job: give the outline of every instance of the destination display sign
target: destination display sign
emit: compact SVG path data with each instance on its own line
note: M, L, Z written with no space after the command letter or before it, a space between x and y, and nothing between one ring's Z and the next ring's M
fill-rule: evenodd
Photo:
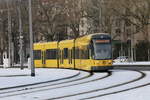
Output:
M99 43L110 43L110 40L97 40L94 42Z

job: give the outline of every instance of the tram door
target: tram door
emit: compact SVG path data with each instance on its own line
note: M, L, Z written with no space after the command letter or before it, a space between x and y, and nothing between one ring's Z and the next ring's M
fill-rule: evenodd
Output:
M59 58L60 56L59 63L59 67L62 68L64 63L64 55L63 57L64 52L63 49L60 49L59 52L60 53Z
M43 43L41 53L42 66L43 67L45 67L46 61L45 62L46 58L45 60L46 56L45 58L46 54L45 50L46 51L45 49L45 45Z
M42 67L45 67L46 61L45 57L46 59L45 55L46 56L45 50L44 52L43 50L41 54L43 55L41 55L42 61Z

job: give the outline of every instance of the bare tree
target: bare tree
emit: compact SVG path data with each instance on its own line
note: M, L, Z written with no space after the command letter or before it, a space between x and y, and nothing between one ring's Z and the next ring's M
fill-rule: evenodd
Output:
M76 38L80 35L79 32L79 25L82 17L83 17L82 0L66 0L65 4L66 8L65 6L65 12L64 12L66 16L66 20L64 21L66 21L68 26L71 30L72 31L69 35L74 38Z
M1 35L0 40L0 44L1 42L0 48L1 62L2 64L2 60L3 56L2 57L4 50L5 52L8 51L8 20L6 16L7 16L7 10L8 12L7 8L7 4L6 1L3 1L1 0L0 3L1 1L0 6L0 24L1 22L0 27L1 27L0 34Z
M64 17L65 17L63 13L65 5L64 4L64 0L48 0L45 2L44 2L41 0L40 0L36 2L38 5L39 6L35 7L34 12L35 12L33 18L34 28L34 29L38 30L36 32L41 34L47 41L54 40L56 40L57 35L61 34L60 33L59 29L60 30L64 30L65 24ZM65 33L64 31L61 35L65 34ZM40 23L40 27L39 25Z
M137 32L142 32L146 41L149 41L148 36L148 26L150 14L149 12L150 10L150 1L148 0L121 0L117 2L115 2L117 0L113 0L114 2L112 2L112 5L116 5L117 6L113 6L112 9L115 14L119 16L120 16L121 19L135 26L136 28L136 30L134 34L139 33Z

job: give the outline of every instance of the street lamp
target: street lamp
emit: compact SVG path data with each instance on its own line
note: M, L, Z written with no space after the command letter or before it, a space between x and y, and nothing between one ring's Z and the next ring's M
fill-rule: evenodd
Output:
M29 4L29 25L30 39L30 51L31 65L31 76L35 76L35 71L33 57L33 37L32 24L32 11L31 4L31 0L28 0Z

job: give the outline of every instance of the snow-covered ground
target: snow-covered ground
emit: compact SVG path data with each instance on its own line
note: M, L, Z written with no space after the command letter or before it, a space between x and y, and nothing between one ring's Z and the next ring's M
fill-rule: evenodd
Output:
M150 65L150 61L141 61L137 62L133 61L135 62L114 62L113 65ZM20 64L16 64L13 66L20 67ZM23 65L27 67L28 65L29 64L25 64ZM0 65L0 67L3 67L3 65Z
M145 61L141 62L114 62L113 65L150 65L150 62L149 61L145 62L147 61L143 62Z
M19 69L15 68L2 69L1 67L0 72L0 90L1 88L12 87L20 85L33 84L43 82L49 81L53 81L57 80L56 81L63 78L64 79L70 78L79 74L79 71L71 70L59 69L55 70L57 69L36 69L35 72L35 77L31 77L30 74L31 74L31 70L29 69L19 70L21 69L17 68Z
M149 100L150 86L150 72L148 71L136 72L138 71L117 70L112 70L112 75L108 76L107 77L108 73L94 73L91 77L89 73L81 71L64 69L36 69L36 76L31 78L30 74L30 70L26 69L22 70L13 68L13 69L9 68L7 69L0 69L0 78L1 82L0 83L0 100L41 100L50 99L71 100L87 99L96 100ZM40 84L33 86L24 87L23 90L21 87L16 89L15 88L11 89L2 90L2 88L31 84L43 82L47 82L45 81L52 81L44 85ZM37 86L42 86L39 88L34 88Z

